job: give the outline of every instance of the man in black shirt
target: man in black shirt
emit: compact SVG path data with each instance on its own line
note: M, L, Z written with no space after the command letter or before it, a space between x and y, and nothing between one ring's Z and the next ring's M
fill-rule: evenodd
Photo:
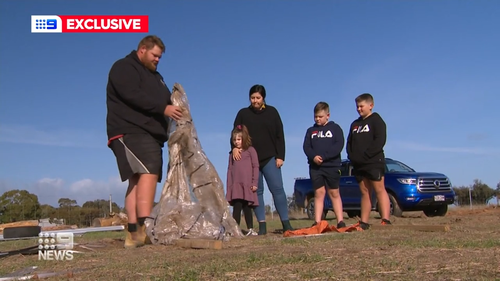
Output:
M365 230L369 228L368 220L371 209L371 193L375 190L382 217L382 224L390 224L390 203L388 195L386 191L384 182L385 166L385 159L384 148L386 141L386 125L384 121L378 113L373 113L374 100L371 94L366 93L356 97L357 110L360 117L351 124L347 141L347 154L354 168L353 172L359 185L362 196L361 201L361 219L358 225Z
M113 64L109 73L107 88L107 125L108 145L115 155L122 182L128 180L128 188L125 200L125 206L128 216L127 235L124 246L129 249L141 246L149 242L145 230L144 220L149 216L153 206L157 182L161 182L163 161L162 156L162 149L168 138L168 117L177 120L183 115L180 108L172 105L170 98L171 94L157 68L160 59L165 51L165 47L161 39L155 36L147 36L140 41L137 49Z

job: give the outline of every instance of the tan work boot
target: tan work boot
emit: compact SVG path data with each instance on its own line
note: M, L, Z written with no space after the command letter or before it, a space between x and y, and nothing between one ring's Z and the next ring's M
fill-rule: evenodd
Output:
M139 232L132 233L128 231L127 230L124 246L125 248L130 249L140 247L144 245L144 240L138 239L142 237L140 237Z
M147 237L146 230L146 226L144 225L140 226L138 226L137 233L138 241L142 242L144 244L152 244L151 240L150 239L148 235Z

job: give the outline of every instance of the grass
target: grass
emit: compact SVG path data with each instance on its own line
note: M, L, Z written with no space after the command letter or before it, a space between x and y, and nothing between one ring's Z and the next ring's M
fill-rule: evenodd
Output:
M42 270L62 271L86 268L90 270L75 274L74 280L420 280L500 280L499 254L500 242L500 231L498 227L499 209L477 209L455 208L446 217L428 218L419 212L405 214L404 218L394 218L394 224L450 224L450 232L425 232L404 230L395 228L304 238L284 238L278 234L232 240L224 244L224 250L205 250L181 249L173 246L151 245L133 251L122 249L124 232L89 233L75 239L77 243L102 243L107 246L76 255L74 261L38 261L36 256L13 256L1 259L0 277L29 266L37 266ZM0 242L0 251L36 245L36 241L24 241ZM291 221L294 227L311 226L311 220L300 218ZM281 223L276 219L268 221L268 230L281 229ZM356 223L350 218L346 223ZM372 222L377 223L378 219L373 217ZM63 280L60 276L52 280Z

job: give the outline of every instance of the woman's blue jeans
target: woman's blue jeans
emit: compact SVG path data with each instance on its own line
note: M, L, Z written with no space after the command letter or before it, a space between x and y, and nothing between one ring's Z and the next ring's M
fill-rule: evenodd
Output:
M264 188L264 183L263 179L265 178L268 187L272 195L274 202L276 208L282 222L283 221L288 220L288 211L287 200L283 184L281 169L276 167L276 162L274 157L263 167L261 167L259 174L257 194L258 196L259 204L254 210L256 216L258 221L262 222L266 220L265 215Z

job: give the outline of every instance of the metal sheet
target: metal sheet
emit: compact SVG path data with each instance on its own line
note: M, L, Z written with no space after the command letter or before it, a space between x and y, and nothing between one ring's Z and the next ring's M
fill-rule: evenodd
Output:
M44 233L46 232L51 233L70 232L76 235L79 235L91 232L95 232L116 231L120 231L125 229L125 226L121 225L117 226L95 227L84 228L74 229L70 229L47 231L43 231L40 233ZM12 238L4 239L2 234L1 236L0 234L0 241L4 241L25 240L34 239L38 238L38 236L34 237L28 237Z
M74 229L58 230L50 231L52 230L46 231L42 231L42 233L49 232L47 233L52 233L69 232L75 234L82 234L92 232L114 231L116 231L124 230L126 226L120 225L118 226L114 226L98 227L80 228Z

